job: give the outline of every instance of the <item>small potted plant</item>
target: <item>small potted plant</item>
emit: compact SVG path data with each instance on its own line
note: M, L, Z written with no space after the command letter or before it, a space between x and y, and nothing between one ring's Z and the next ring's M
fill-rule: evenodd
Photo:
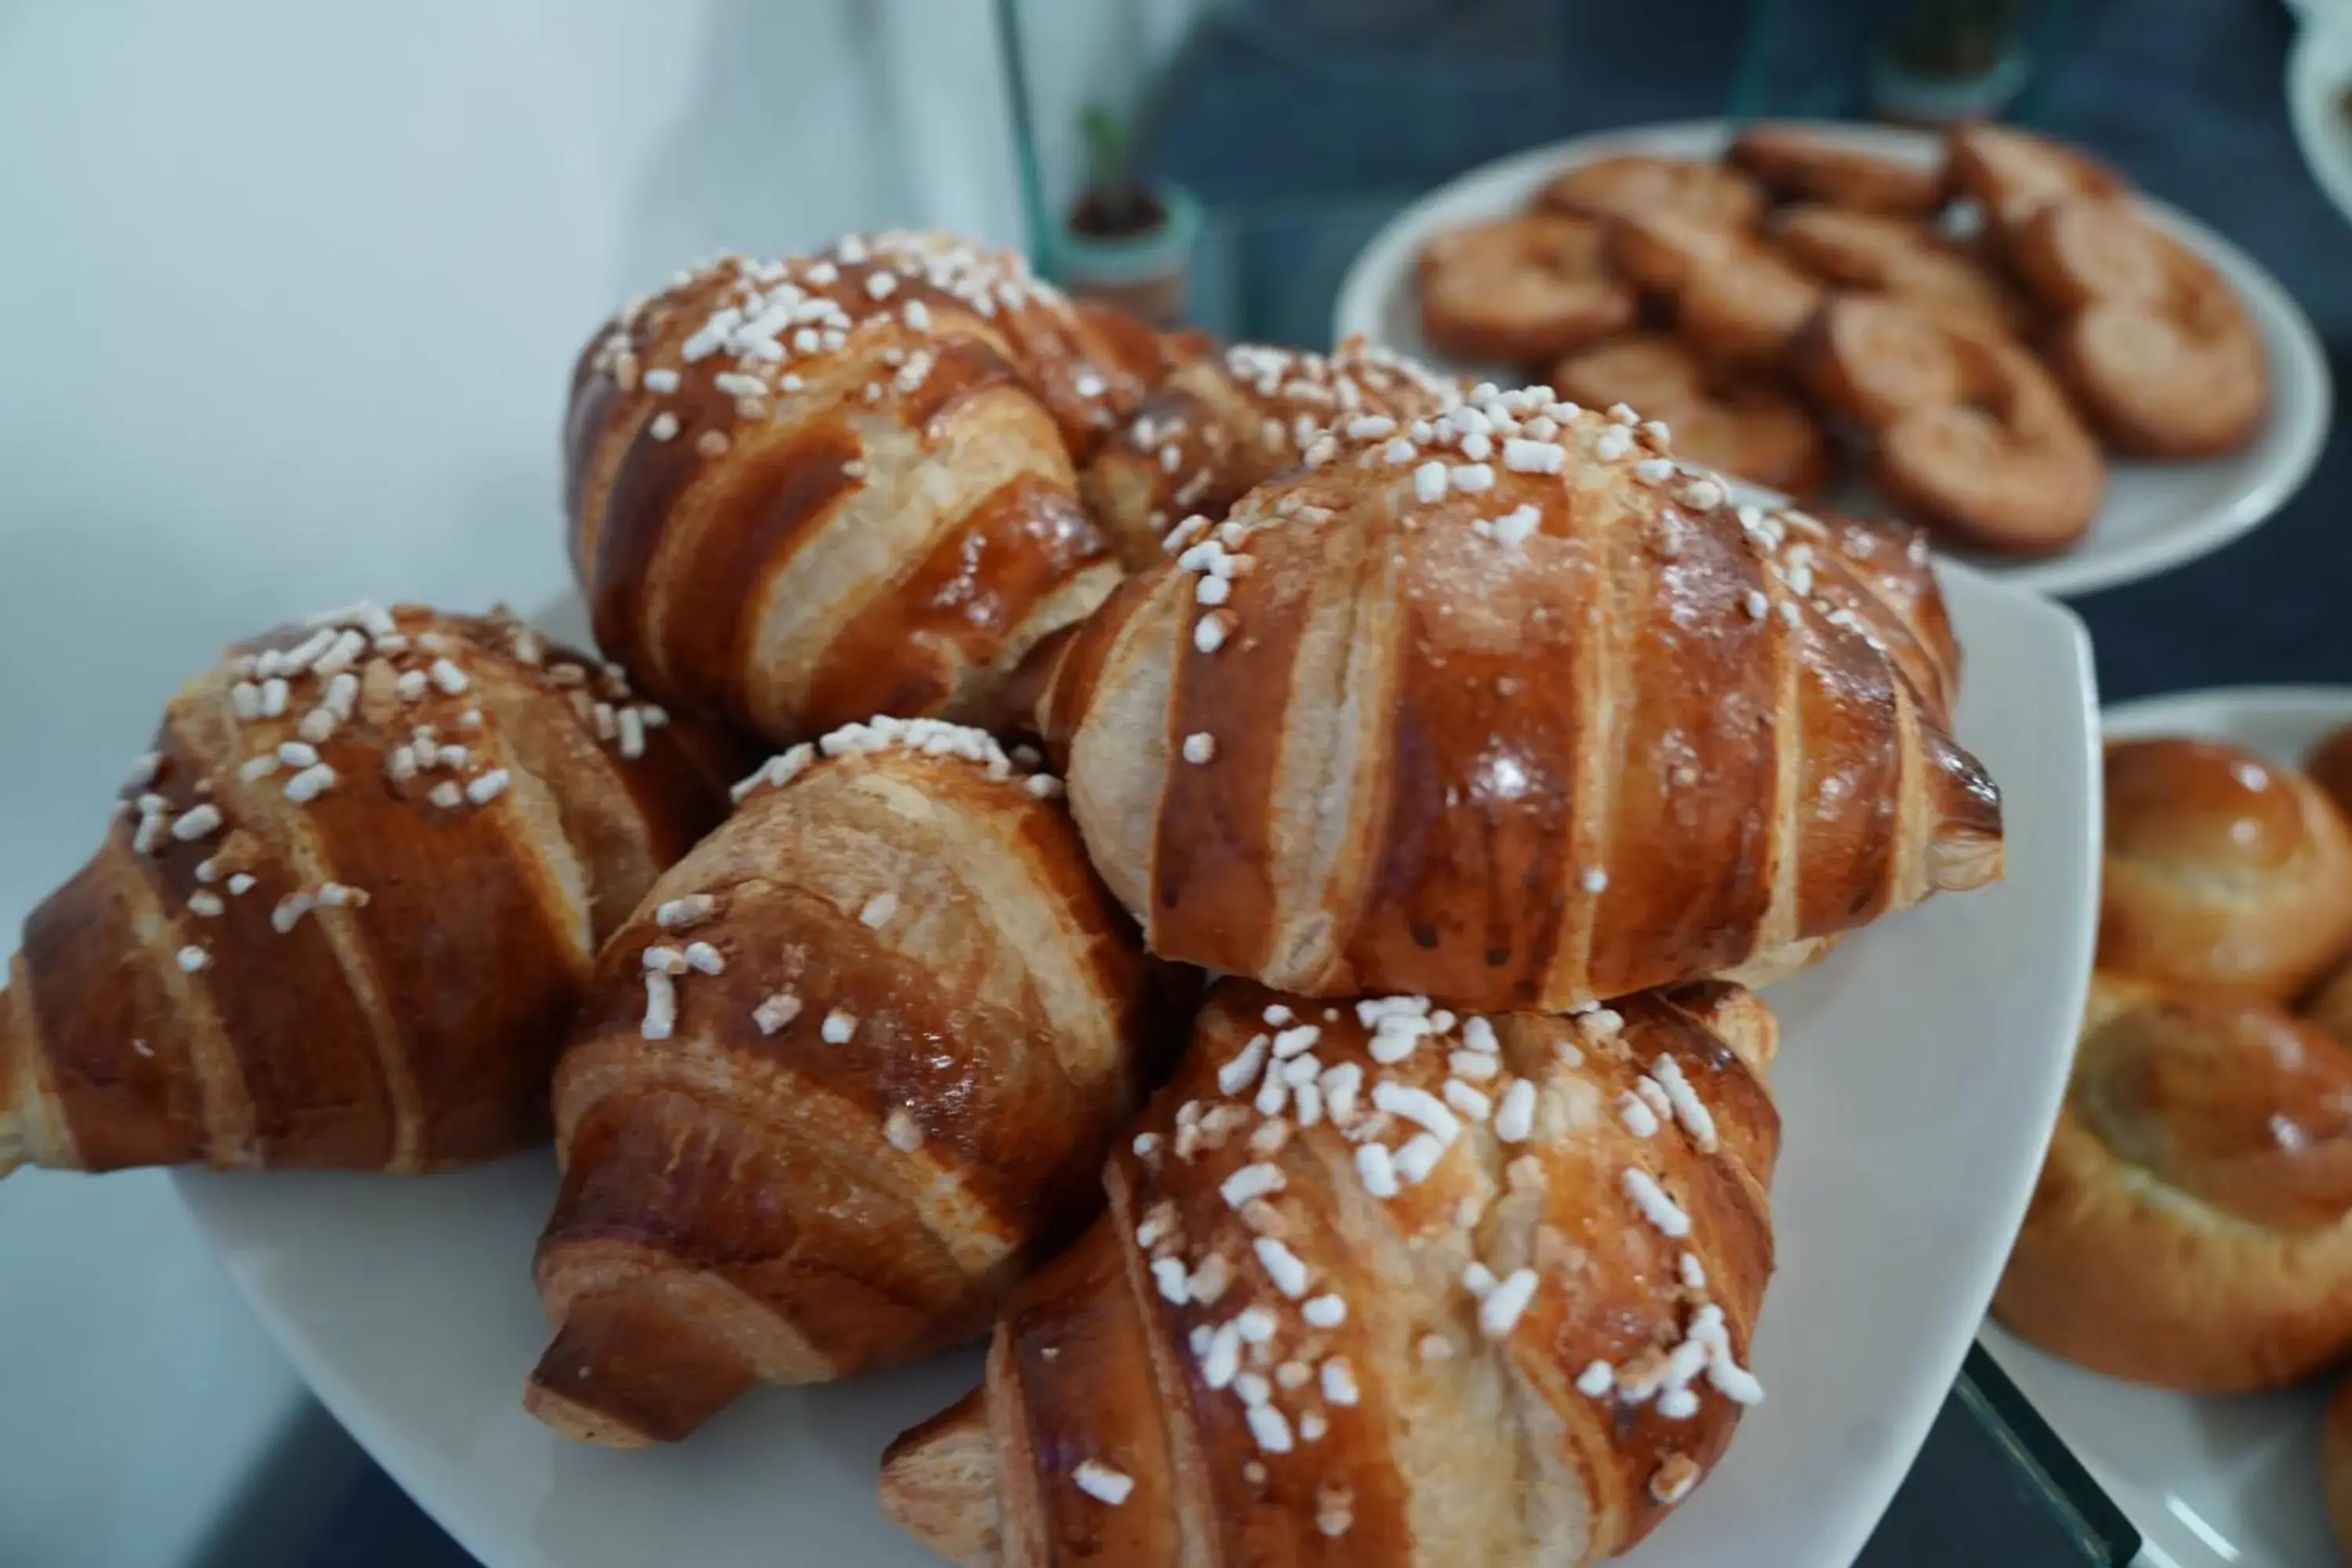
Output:
M1912 0L1903 10L1871 61L1871 90L1875 110L1885 119L1932 126L1997 117L2020 94L2031 71L2031 59L2019 37L2020 7L2016 0Z
M1053 270L1071 293L1105 300L1163 328L1178 324L1184 313L1192 260L1201 225L1200 205L1187 192L1170 183L1146 181L1133 166L1133 138L1109 108L1090 102L1081 113L1080 125L1087 157L1087 179L1055 236Z

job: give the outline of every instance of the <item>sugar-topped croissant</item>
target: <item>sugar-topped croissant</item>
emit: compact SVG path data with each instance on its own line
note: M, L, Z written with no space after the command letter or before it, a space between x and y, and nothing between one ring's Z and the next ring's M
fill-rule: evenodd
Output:
M1024 674L1037 728L1055 751L1094 861L1161 954L1312 994L1419 992L1458 1006L1552 1008L1736 970L1769 972L1810 945L1943 889L1970 888L1999 876L2001 842L1998 792L1946 731L1942 694L1921 689L1930 618L1901 600L1899 570L1874 589L1842 549L1730 499L1720 483L1681 471L1629 409L1604 417L1537 391L1482 394L1431 421L1429 439L1361 422L1320 437L1300 469L1259 487L1221 524L1186 524L1172 559L1135 577Z
M877 719L789 751L751 779L737 814L665 877L607 945L554 1085L562 1192L538 1252L537 1279L557 1335L532 1377L526 1403L565 1435L620 1446L681 1437L754 1381L803 1383L842 1375L976 1335L1020 1274L1068 1237L1099 1203L1095 1175L1108 1140L1160 1072L1190 1016L1191 984L1142 953L1131 923L1089 870L1052 777L1018 769L985 733L936 721Z
M1143 372L1083 348L1104 334L1008 258L936 236L846 237L829 253L768 263L730 257L679 276L666 290L631 304L588 345L574 374L566 433L566 509L573 562L589 600L597 642L673 707L726 717L783 744L877 712L995 720L1001 680L1035 640L1092 610L1119 575L1108 543L1080 508L1061 418L1078 435L1110 426L1142 395Z
M0 1004L0 1173L20 1163L91 1170L165 1163L423 1171L488 1158L546 1136L548 1078L600 940L625 918L646 888L725 808L725 781L740 763L733 744L636 698L622 672L560 648L502 613L481 618L362 605L244 643L175 693L98 853L30 915Z
M1414 996L1319 1003L1230 981L1213 992L1178 1077L1115 1149L1106 1174L1109 1210L1079 1244L1018 1290L1000 1321L980 1391L892 1445L880 1484L883 1510L942 1557L1005 1568L1096 1563L1147 1568L1268 1563L1484 1568L1583 1563L1626 1550L1698 1484L1762 1389L1744 1363L1774 1254L1767 1196L1779 1121L1759 1073L1774 1039L1771 1017L1748 993L1719 984L1640 994L1572 1018L1526 1013L1458 1017Z
M1296 463L1324 426L1379 418L1409 425L1459 402L1463 387L1406 358L1351 337L1329 356L1260 344L1239 344L1181 365L1143 403L1118 437L1104 445L1081 475L1081 490L1090 511L1131 568L1156 563L1167 531L1189 514L1220 518L1251 488Z

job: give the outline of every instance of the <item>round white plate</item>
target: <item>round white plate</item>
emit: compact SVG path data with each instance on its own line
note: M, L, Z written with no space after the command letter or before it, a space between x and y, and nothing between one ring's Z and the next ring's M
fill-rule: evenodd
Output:
M2051 1357L1989 1321L1980 1338L2028 1399L2146 1537L2145 1562L2158 1568L2317 1568L2338 1561L2320 1500L2316 1435L2325 1389L2315 1387L2247 1396L2200 1397L2107 1378ZM2352 688L2246 686L2174 694L2116 706L2102 717L2108 736L2195 735L2233 742L2280 762L2300 763L2313 742L2352 718Z
M2093 934L2096 844L2095 696L2081 624L2058 605L1957 568L1946 573L1950 608L1968 658L1958 730L2005 788L2010 877L1994 889L1939 899L1843 943L1825 964L1773 992L1785 1038L1776 1081L1785 1134L1775 1194L1779 1268L1753 1352L1769 1393L1712 1481L1631 1558L1641 1568L1768 1563L1778 1568L1846 1568L1916 1455L1980 1320L2045 1147L2085 985ZM834 1387L755 1390L684 1445L619 1454L564 1443L523 1413L518 1395L546 1337L529 1263L556 1185L552 1160L540 1152L451 1176L402 1180L335 1173L180 1174L180 1191L235 1278L322 1400L420 1503L490 1568L614 1568L676 1560L710 1568L929 1563L877 1514L871 1500L879 1450L897 1432L963 1394L977 1377L971 1351Z
M2352 5L2339 5L2308 14L2288 58L2287 97L2297 142L2312 176L2348 222L2352 222Z
M2226 456L2193 462L2165 463L2110 457L2105 505L2088 535L2065 554L2030 562L1969 556L1973 564L2009 582L2051 594L2080 594L2145 577L2218 548L2263 521L2299 489L2326 442L2332 388L2323 350L2301 307L2252 259L2213 231L2167 205L2141 198L2153 218L2213 264L2243 300L2261 330L2273 381L2273 407L2264 427L2245 447ZM1544 181L1566 166L1620 153L1712 159L1727 147L1732 129L1727 121L1707 120L1612 132L1538 148L1475 169L1414 202L1386 224L1351 264L1335 304L1334 341L1354 333L1418 357L1511 382L1523 373L1511 366L1465 364L1431 352L1421 333L1414 261L1426 241L1441 232L1523 208ZM1924 164L1935 156L1936 140L1924 132L1873 125L1820 122L1812 128L1859 148ZM1827 499L1852 510L1885 509L1857 481Z

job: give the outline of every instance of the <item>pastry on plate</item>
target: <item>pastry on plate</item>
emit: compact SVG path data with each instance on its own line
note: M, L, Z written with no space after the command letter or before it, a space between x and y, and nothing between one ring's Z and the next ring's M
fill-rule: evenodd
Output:
M1250 488L1297 462L1321 429L1339 423L1367 430L1382 419L1401 427L1448 407L1462 395L1459 384L1398 354L1351 339L1329 355L1255 344L1239 344L1181 365L1144 403L1118 437L1105 444L1081 476L1081 493L1097 525L1108 532L1129 567L1138 570L1161 558L1164 535L1178 521L1195 514L1219 520Z
M2047 554L2066 547L2087 531L2098 512L2105 478L2101 452L2042 365L2015 342L1993 331L1956 325L1896 296L1848 294L1832 298L1808 326L1794 356L1801 379L1826 406L1861 427L1870 438L1874 477L1897 506L1969 546L2016 555Z
M1675 455L1803 500L1820 490L1829 469L1826 433L1809 408L1771 380L1715 373L1680 340L1654 333L1614 340L1569 356L1554 365L1549 380L1567 397L1595 407L1622 403L1668 425Z
M683 1436L752 1382L800 1383L842 1376L979 1334L1013 1283L1090 1217L1106 1142L1157 1077L1185 1021L1190 985L1141 952L1131 924L1092 874L1051 776L1024 771L984 733L931 721L877 719L788 751L750 778L736 814L658 882L604 948L555 1078L553 1101L563 1185L537 1255L537 1281L555 1333L526 1394L532 1412L568 1436L622 1447Z
M2174 992L2141 981L2095 975L2066 1100L2030 1208L1995 1299L1994 1310L2011 1330L2052 1352L2111 1375L2198 1393L2240 1392L2291 1384L2352 1352L2352 1045L2263 1004Z
M2352 723L2333 730L2313 747L2304 764L2307 773L2346 816L2347 823L2352 823Z
M191 1163L226 1167L338 1167L407 1173L459 1165L530 1145L546 1136L548 1078L599 942L725 806L725 783L740 763L733 744L639 699L618 669L551 644L516 620L359 605L241 643L171 698L150 752L137 761L100 849L29 915L0 1001L0 1173L21 1163L88 1170Z
M1821 285L1780 251L1744 231L1729 229L1671 208L1630 213L1612 225L1611 257L1626 275L1667 303L1677 333L1694 352L1713 364L1751 371L1780 369L1802 327L1814 314L1824 294Z
M1229 981L1213 991L1176 1080L1115 1148L1105 1177L1109 1211L1075 1248L1021 1288L999 1322L982 1387L885 1453L882 1508L940 1556L1013 1568L1084 1561L1145 1568L1249 1558L1272 1563L1580 1564L1629 1550L1702 1481L1763 1389L1744 1364L1774 1256L1768 1196L1779 1119L1752 1062L1768 1056L1772 1020L1752 995L1722 988L1636 995L1574 1018L1527 1014L1457 1017L1416 996L1326 1004Z
M1762 190L1746 174L1716 163L1639 154L1602 157L1566 168L1541 185L1536 198L1537 206L1591 218L1614 219L1646 214L1674 213L1729 228L1752 228L1765 206Z
M1120 574L1109 545L1079 507L1066 441L1038 386L1059 384L1040 344L1080 319L1037 305L1034 289L992 251L907 237L850 237L825 254L772 262L726 257L632 304L586 348L574 373L566 442L566 507L572 554L599 644L669 706L725 718L784 744L877 712L997 720L1002 680L1031 644L1092 610Z
M2105 752L2105 829L2099 955L2101 967L2185 988L2227 991L2285 1004L2300 995L2352 945L2352 832L2330 800L2305 774L2232 745L2187 737L2112 742Z
M1955 130L1947 141L1948 164L1954 187L1977 202L1996 235L2011 235L2044 206L2056 200L2075 196L2118 195L2130 188L2121 175L2082 151L2015 126L1978 121Z
M1910 217L1928 216L1943 205L1947 192L1943 170L1871 153L1803 125L1759 121L1741 129L1727 149L1727 162L1755 178L1775 195L1784 200L1821 203L1844 209Z
M2341 1377L2328 1400L2322 1419L2320 1455L2322 1492L2327 1517L2340 1552L2352 1561L2352 1377Z
M1835 596L1853 577L1843 563L1664 455L1656 429L1555 401L1546 390L1481 391L1429 424L1429 436L1330 434L1296 470L1253 491L1223 523L1179 531L1171 559L1135 578L1024 672L1038 729L1066 764L1073 808L1097 866L1162 955L1310 993L1424 993L1453 1005L1557 1007L1732 970L2000 872L1999 795L1862 613Z
M2011 253L2022 278L2061 319L2052 337L2053 362L2079 403L2109 442L2126 452L2162 458L2202 458L2238 448L2260 427L2270 399L2261 333L2236 293L2210 265L2118 198L2053 201L2024 224L2012 239Z
M1944 237L1929 224L1810 203L1776 213L1770 230L1775 240L1791 256L1823 278L1846 289L1893 294L1947 320L2014 334L2029 334L2034 324L2032 308L2011 281L1969 249Z
M1538 363L1632 326L1638 308L1634 294L1607 262L1604 226L1591 219L1552 211L1507 216L1440 234L1424 247L1418 262L1423 334L1440 350L1471 359Z

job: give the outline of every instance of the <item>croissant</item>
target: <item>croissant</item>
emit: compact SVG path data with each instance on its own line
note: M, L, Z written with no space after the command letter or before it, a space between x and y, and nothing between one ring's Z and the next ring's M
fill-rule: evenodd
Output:
M1404 996L1329 1005L1228 981L1213 990L1177 1079L1114 1151L1106 1173L1109 1211L1073 1249L1016 1291L995 1331L982 1388L885 1453L882 1510L937 1552L968 1563L1161 1565L1328 1562L1364 1565L1585 1563L1635 1543L1707 1473L1762 1388L1743 1364L1774 1257L1767 1191L1779 1140L1777 1113L1752 1065L1769 1058L1773 1024L1753 995L1726 986L1641 994L1573 1018L1528 1014L1461 1017Z
M1073 460L1082 464L1103 440L1124 424L1174 365L1193 356L1199 349L1193 332L1158 332L1139 318L1099 300L1074 300L1032 273L1023 257L938 231L890 230L864 237L871 255L901 269L943 272L948 288L992 297L1000 323L1023 378L1055 417Z
M139 759L101 848L29 916L0 1002L0 1173L22 1163L89 1170L197 1163L223 1167L332 1166L407 1173L451 1166L508 1152L546 1135L548 1077L599 941L723 807L733 745L636 699L618 668L583 660L500 613L482 619L362 605L239 645L171 699L151 751Z
M1020 773L986 734L933 721L878 719L793 748L751 778L738 813L662 879L607 944L554 1084L562 1194L537 1253L538 1283L556 1334L526 1394L530 1408L566 1436L621 1446L681 1437L754 1380L793 1383L839 1376L976 1335L1019 1273L1082 1226L1097 1202L1091 1173L1189 1017L1181 977L1146 958L1125 915L1091 874L1050 775Z
M1404 357L1350 338L1330 355L1244 343L1179 366L1144 403L1121 436L1100 449L1082 476L1081 493L1097 523L1108 531L1127 565L1139 570L1161 559L1163 537L1177 520L1195 514L1219 518L1253 487L1294 464L1324 426L1343 420L1409 425L1459 402L1461 386Z
M765 264L731 257L680 276L662 294L632 304L588 345L574 373L566 441L566 507L572 555L600 645L673 707L727 718L783 743L880 711L992 719L1002 678L1035 640L1092 610L1119 575L1107 542L1079 508L1066 440L1034 386L1061 387L1073 358L1045 353L1052 332L1085 325L999 257L950 243L847 238L828 254ZM1066 384L1107 397L1108 370L1070 370ZM1057 369L1024 380L1022 353Z
M1037 729L1066 764L1072 807L1096 864L1160 954L1305 993L1420 992L1458 1006L1552 1008L1727 971L2000 872L1999 795L1870 620L1844 563L1662 455L1660 428L1580 410L1532 390L1477 396L1431 423L1431 438L1334 432L1318 439L1302 470L1255 489L1223 524L1191 523L1170 541L1181 553L1124 584L1097 616L1040 654L1021 682Z

